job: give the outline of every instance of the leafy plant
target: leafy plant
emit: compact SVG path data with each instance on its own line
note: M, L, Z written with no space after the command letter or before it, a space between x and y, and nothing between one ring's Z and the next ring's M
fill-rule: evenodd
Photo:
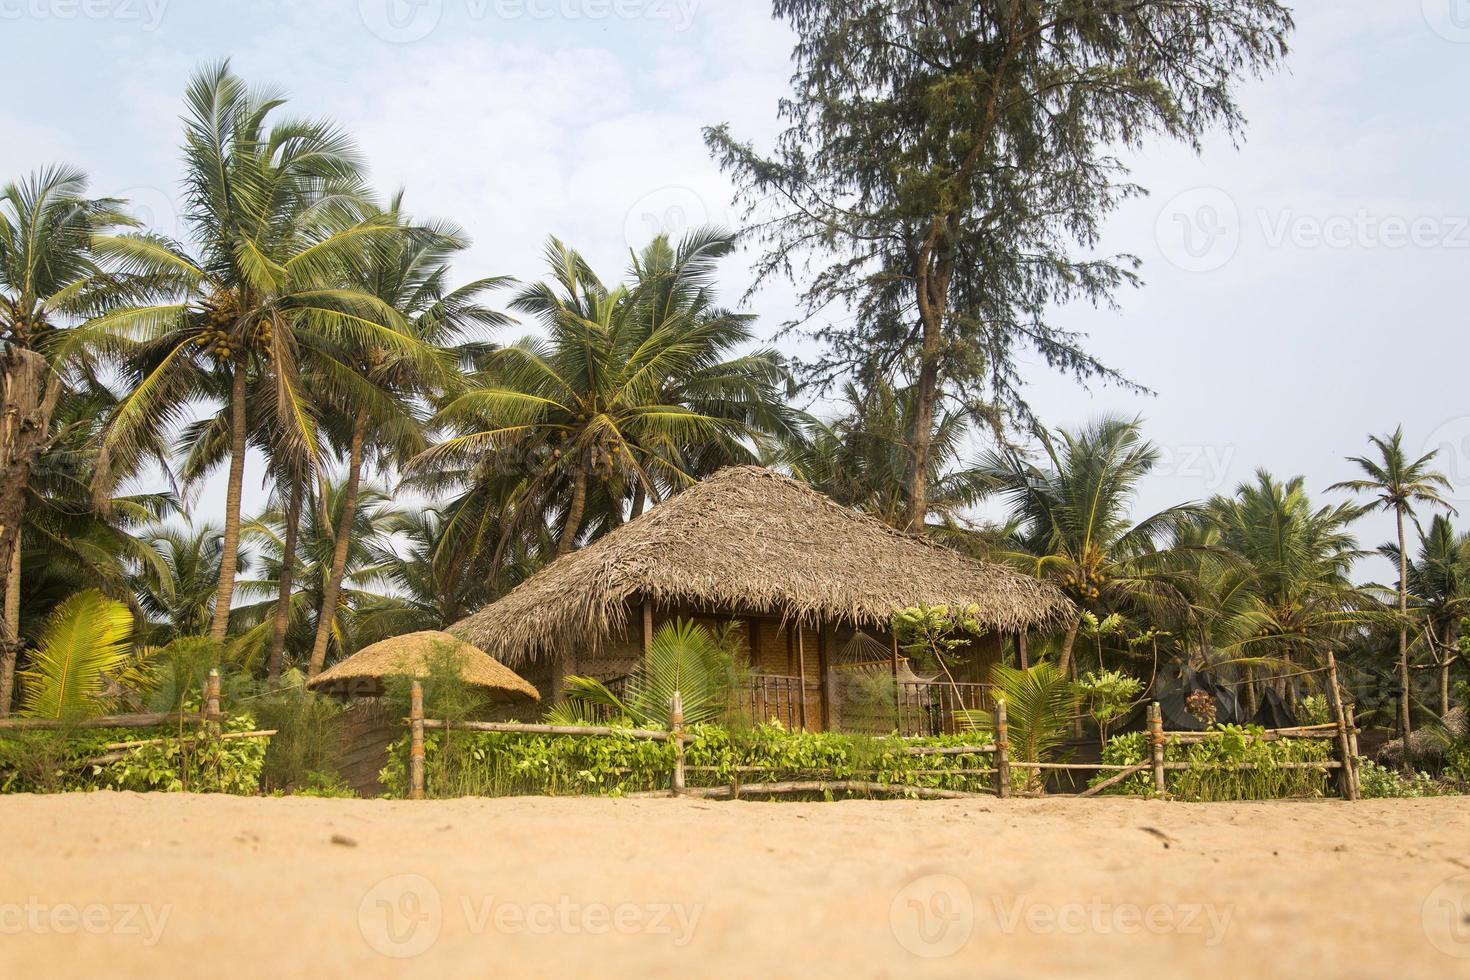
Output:
M548 710L547 719L556 724L587 724L608 714L642 727L669 728L672 697L677 690L682 698L685 726L717 722L729 716L733 703L732 694L739 689L745 672L737 666L731 649L707 629L693 621L680 619L663 625L654 635L647 653L629 676L624 696L619 697L598 680L576 676L566 678L566 701Z
M997 690L997 698L1006 702L1011 756L1016 761L1032 763L1045 762L1065 741L1066 733L1079 704L1081 694L1057 666L1043 661L1025 670L998 665L992 669L991 683ZM1038 790L1043 782L1038 770L1028 770L1026 789ZM993 728L994 720L987 712L970 712L978 724Z
M21 673L23 686L21 715L36 718L82 718L100 715L117 700L107 691L107 677L117 678L128 671L132 656L133 615L125 604L111 599L96 590L84 590L63 601L49 619L36 649L31 653L29 669Z
M1284 768L1279 763L1323 762L1331 758L1332 746L1328 740L1304 739L1264 740L1264 729L1257 726L1219 726L1218 735L1202 741L1186 743L1174 738L1165 746L1165 761L1189 764L1187 769L1166 772L1166 791L1176 799L1191 801L1257 800L1324 796L1328 788L1327 770ZM1145 732L1129 732L1112 737L1104 749L1101 762L1108 765L1134 766L1149 758ZM1152 774L1142 771L1103 792L1119 795L1154 795ZM1113 774L1105 771L1092 781L1100 782ZM1238 767L1244 763L1255 767L1246 770Z
M1101 744L1106 745L1108 737L1108 727L1134 700L1143 689L1143 682L1118 669L1086 673L1077 686L1083 696L1087 712L1097 725Z
M1444 795L1445 789L1429 774L1422 772L1406 774L1384 767L1365 759L1360 762L1359 782L1362 795L1364 799L1415 798Z

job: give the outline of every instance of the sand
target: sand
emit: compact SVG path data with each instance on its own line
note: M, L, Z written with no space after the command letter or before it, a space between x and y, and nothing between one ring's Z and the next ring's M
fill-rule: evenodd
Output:
M421 803L98 793L0 799L0 976L489 977L565 976L1124 977L1470 977L1470 800L1193 805L1124 800L790 804L584 799L469 800Z

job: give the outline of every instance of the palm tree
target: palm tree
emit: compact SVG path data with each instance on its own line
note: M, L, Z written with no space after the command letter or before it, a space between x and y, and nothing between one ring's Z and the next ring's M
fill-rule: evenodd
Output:
M1363 514L1361 508L1348 504L1313 508L1301 476L1282 483L1262 469L1253 483L1242 484L1231 497L1217 497L1208 504L1205 525L1213 549L1197 579L1202 588L1192 597L1190 624L1178 631L1185 636L1202 629L1211 649L1248 668L1281 665L1289 674L1301 669L1305 660L1316 663L1352 629L1375 621L1373 597L1351 585L1350 574L1355 561L1363 555L1348 527Z
M1013 452L992 452L983 459L980 468L996 493L1008 503L1019 546L999 551L997 556L1055 581L1079 606L1107 614L1138 604L1156 608L1178 598L1168 579L1168 562L1158 546L1161 539L1200 513L1194 505L1173 506L1135 523L1130 514L1139 483L1153 470L1160 456L1156 448L1142 437L1140 421L1105 417L1076 432L1059 430L1056 440L1042 439L1051 467L1042 469ZM1070 670L1080 619L1068 628L1061 651L1060 668Z
M158 555L160 562L142 567L134 579L133 590L148 625L147 638L151 644L162 645L180 637L207 636L212 622L212 604L219 577L219 566L223 553L223 534L219 527L211 524L169 524L143 532L140 536ZM248 557L242 552L236 555L237 574L247 567Z
M1348 459L1366 475L1361 479L1339 482L1328 488L1329 492L1338 490L1375 495L1377 508L1394 513L1396 519L1399 574L1398 591L1399 616L1400 734L1405 740L1411 732L1411 686L1408 649L1408 588L1405 519L1413 516L1415 503L1452 509L1439 492L1453 489L1446 475L1428 468L1438 450L1411 461L1402 446L1403 431L1401 426L1388 436L1370 436L1370 442L1377 451L1377 458L1352 457Z
M555 283L531 286L516 298L514 308L533 315L546 327L547 339L531 337L491 353L467 390L448 400L434 422L456 433L415 460L412 467L462 473L457 467L484 465L470 479L500 486L505 494L496 509L504 543L549 516L557 530L557 554L570 552L588 525L589 500L607 507L603 528L621 521L626 500L636 516L645 500L657 501L726 463L754 460L752 448L774 432L790 432L792 419L777 390L787 376L776 353L765 350L730 358L730 351L750 339L749 319L712 306L713 266L732 246L731 236L707 231L692 234L675 249L659 238L635 260L636 285L608 289L579 254L553 239L547 249Z
M75 349L68 327L93 314L122 293L121 282L98 266L92 247L95 236L132 223L117 200L86 198L86 175L69 167L53 166L0 188L0 359L0 412L9 422L0 428L0 605L6 612L7 632L0 647L0 719L9 715L19 640L15 622L19 599L20 543L31 471L54 435L52 417L63 394Z
M911 510L909 472L913 458L907 442L912 436L916 397L912 386L897 391L881 381L865 389L851 383L845 387L845 412L829 423L811 419L798 436L781 447L771 461L841 503L859 509L896 528L906 527ZM929 448L926 510L948 524L958 523L962 510L982 498L987 483L978 471L956 465L968 428L960 413L940 412L937 417Z
M446 355L437 360L422 357L424 350L443 351L474 327L495 329L508 323L507 317L480 304L481 296L508 283L506 278L483 278L454 289L448 288L450 258L468 244L462 232L444 222L415 227L403 216L401 193L377 218L403 228L402 236L370 244L363 250L349 281L397 313L407 325L407 332L420 347L408 355L376 341L354 345L348 369L336 379L333 414L339 421L347 457L345 497L307 674L314 678L323 668L345 573L363 465L369 453L384 459L409 459L425 448L421 421L411 402L417 396L442 396L450 382Z
M169 304L120 307L93 321L93 339L122 354L132 382L103 436L95 491L105 498L120 465L128 466L159 431L175 424L194 399L215 397L226 405L229 467L225 504L223 550L210 631L211 639L223 641L228 631L241 526L240 506L249 426L247 398L253 381L273 392L276 438L299 459L315 459L318 441L314 389L303 384L302 361L330 362L343 345L374 343L411 355L417 352L396 311L367 292L343 285L349 260L367 244L402 234L391 222L364 213L360 162L350 140L328 123L307 121L268 122L283 100L274 92L249 89L223 62L205 69L193 79L186 94L185 143L187 218L197 252L161 237L135 234L100 239L95 247L133 272L168 282L173 290Z
M322 609L330 609L328 660L354 653L365 641L380 638L363 633L360 611L400 601L384 592L391 569L379 565L379 559L391 547L390 538L407 525L407 516L385 489L371 484L360 486L348 535L349 547L338 603L329 606L323 600L330 579L347 499L346 478L319 485L303 507L298 535L297 572L294 576L286 642L287 655L301 668L308 664ZM235 610L237 660L254 666L259 663L273 633L281 573L284 565L285 513L273 508L244 523L243 536L258 551L257 576L240 582L245 602Z
M1440 718L1450 711L1450 679L1452 664L1457 660L1461 620L1470 614L1470 533L1457 533L1448 516L1436 514L1427 533L1420 530L1418 557L1410 560L1407 569L1407 580L1410 594L1424 619L1424 636L1440 675ZM1384 545L1378 551L1397 564L1401 556L1393 545Z

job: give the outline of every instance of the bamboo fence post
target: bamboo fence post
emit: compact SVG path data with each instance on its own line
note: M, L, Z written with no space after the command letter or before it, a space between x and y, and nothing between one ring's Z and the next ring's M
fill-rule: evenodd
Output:
M1158 702L1151 702L1147 715L1150 747L1155 789L1160 796L1166 795L1164 759L1165 754L1164 749L1165 741L1161 707Z
M218 669L211 669L207 677L205 696L205 713L207 721L217 721L221 714L220 708L221 692L221 679Z
M1343 766L1338 775L1340 790L1344 799L1351 801L1356 799L1353 774L1354 766L1353 754L1338 676L1337 665L1334 652L1330 648L1327 652L1328 682L1328 691L1335 721L1339 753Z
M683 795L685 790L685 769L684 746L684 712L681 692L677 690L672 694L670 719L672 739L674 748L674 765L671 784L672 794L677 797Z
M425 797L424 705L422 683L415 679L411 685L410 724L411 733L410 764L411 787L410 799L422 801Z
M995 722L995 767L996 791L998 798L1007 798L1010 794L1009 731L1005 699L998 699L996 703Z
M1353 788L1355 799L1361 799L1361 787L1359 766L1358 762L1359 756L1358 734L1359 729L1356 723L1356 708L1347 712L1349 746L1353 760L1352 773Z

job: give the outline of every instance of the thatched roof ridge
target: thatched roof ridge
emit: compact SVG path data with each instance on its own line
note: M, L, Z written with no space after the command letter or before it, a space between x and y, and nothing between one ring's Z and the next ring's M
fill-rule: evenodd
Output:
M825 619L885 630L894 609L914 605L979 605L979 619L993 630L1049 629L1076 615L1071 601L1051 586L1003 567L978 561L843 507L806 485L755 465L724 469L578 551L557 559L495 603L451 627L453 632L515 666L562 649L594 649L628 627L628 601L649 598L661 605L689 605L723 613L778 616L810 623Z
M459 657L461 675L467 683L491 691L501 700L540 699L538 691L519 675L478 648L449 633L438 631L423 631L387 639L371 645L326 670L307 684L314 689L343 691L362 696L371 696L382 693L384 679L394 676L427 677L429 655L442 651L451 651Z
M662 606L683 605L734 614L776 615L806 623L835 620L862 627L887 628L893 609L917 605L979 605L979 619L995 631L1058 627L1075 612L1069 600L1053 587L1003 567L974 560L925 539L899 531L838 504L807 485L757 466L725 468L584 548L556 560L494 604L451 627L453 632L514 666L560 649L593 648L627 628L629 601L649 599Z

